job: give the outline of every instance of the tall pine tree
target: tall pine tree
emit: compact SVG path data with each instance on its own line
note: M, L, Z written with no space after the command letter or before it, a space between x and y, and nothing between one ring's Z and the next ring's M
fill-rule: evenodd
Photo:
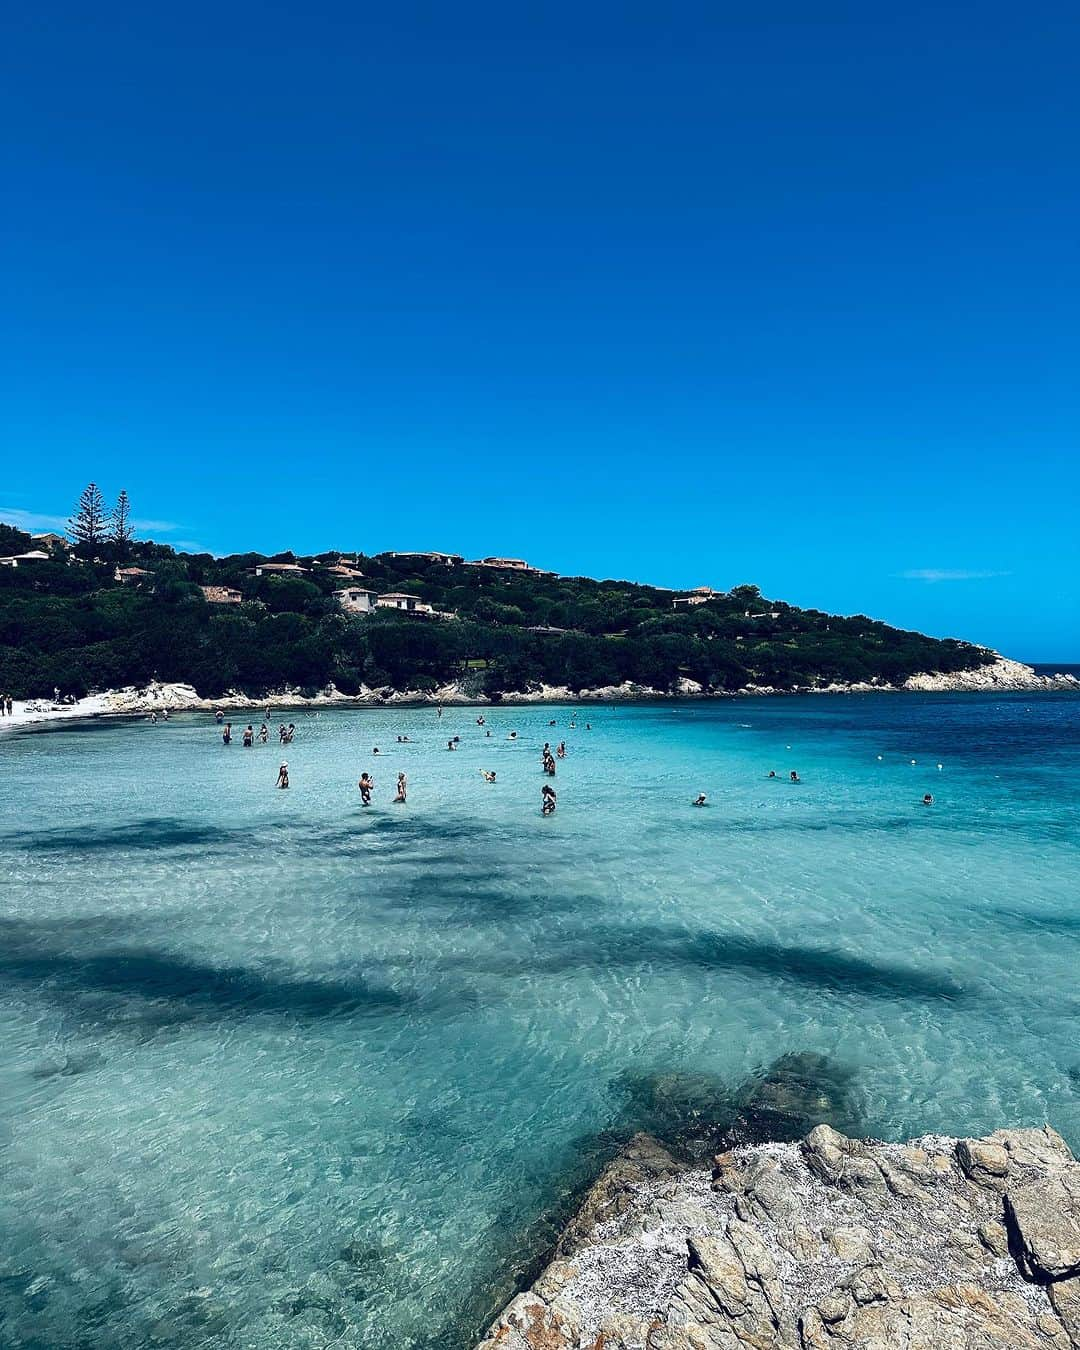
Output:
M110 531L109 536L110 542L117 546L121 551L126 552L133 538L133 529L130 522L130 501L126 490L121 490L110 519Z
M91 482L82 492L75 512L68 524L68 533L72 542L77 545L95 545L101 543L106 537L106 510L102 493L95 483Z

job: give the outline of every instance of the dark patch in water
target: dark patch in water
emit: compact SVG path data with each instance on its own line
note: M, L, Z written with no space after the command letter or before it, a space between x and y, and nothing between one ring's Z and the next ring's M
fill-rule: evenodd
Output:
M88 854L102 852L163 849L224 844L235 837L233 831L210 824L201 824L165 817L147 819L120 825L95 827L89 824L44 830L7 837L0 842L17 843L25 849L57 853Z
M574 935L557 950L541 955L508 958L497 965L498 973L509 975L519 970L556 974L584 966L595 968L641 965L680 965L712 971L748 971L794 981L805 986L871 998L957 1000L965 996L965 989L944 972L873 961L836 950L754 939L742 935L711 932L688 933L676 928L644 925L633 929L600 928L587 940ZM468 965L480 968L479 961L469 958Z
M1080 914L1063 914L1050 911L1018 911L1000 908L991 912L1007 926L1042 929L1048 931L1065 934L1080 934Z
M735 1087L717 1075L705 1071L647 1072L628 1071L614 1079L612 1089L621 1102L618 1130L628 1136L640 1130L653 1135L679 1156L692 1161L734 1144L798 1140L818 1124L826 1122L845 1132L858 1129L859 1120L849 1101L853 1072L816 1052L788 1052Z
M43 1080L59 1077L73 1077L97 1068L105 1063L104 1057L96 1051L89 1051L79 1054L65 1054L54 1060L44 1061L30 1071L32 1078Z
M801 1138L818 1124L826 1123L846 1134L862 1133L862 1122L852 1103L850 1090L854 1075L852 1070L817 1052L788 1052L745 1083L739 1091L736 1119L728 1134L728 1143L751 1144L772 1141L789 1142Z
M66 1005L77 1001L81 1012L96 1020L125 1020L134 1012L145 1023L160 1025L203 1019L280 1015L312 1018L392 1014L408 1001L407 996L388 988L373 987L361 978L334 981L297 977L251 966L217 967L146 947L120 946L89 955L71 953L50 942L48 931L33 933L33 926L0 919L0 981L25 986ZM99 1001L104 994L120 1001L103 1007Z

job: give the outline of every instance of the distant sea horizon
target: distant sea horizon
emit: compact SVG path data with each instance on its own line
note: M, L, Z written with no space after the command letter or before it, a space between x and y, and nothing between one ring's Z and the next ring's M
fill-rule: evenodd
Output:
M1080 662L1042 662L1030 661L1026 662L1040 675L1070 674L1080 677Z

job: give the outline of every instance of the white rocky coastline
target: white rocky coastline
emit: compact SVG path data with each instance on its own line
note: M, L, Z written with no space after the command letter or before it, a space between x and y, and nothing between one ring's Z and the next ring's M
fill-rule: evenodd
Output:
M897 692L1028 692L1080 691L1080 681L1070 673L1043 677L1027 666L998 655L994 662L978 669L954 673L919 673L900 685L877 683L828 684L787 689L750 685L736 691L709 692L693 680L682 678L673 692L627 682L620 685L581 690L541 683L528 691L507 691L497 699L468 692L457 682L426 692L363 687L355 694L345 694L331 685L315 695L305 695L293 687L274 691L259 699L235 691L214 699L203 698L188 684L154 682L142 688L131 687L94 694L69 704L34 699L15 703L12 715L0 721L0 729L49 721L106 717L147 716L153 712L178 712L216 709L257 712L269 704L276 710L344 706L524 705L548 703L592 703L807 694L847 694Z
M851 1139L822 1123L797 1143L735 1147L716 1156L711 1167L682 1165L652 1137L639 1134L599 1178L557 1246L554 1258L530 1289L514 1298L491 1328L478 1350L949 1350L1076 1350L1080 1345L1080 1166L1052 1128L1000 1130L978 1141L928 1136L901 1145Z

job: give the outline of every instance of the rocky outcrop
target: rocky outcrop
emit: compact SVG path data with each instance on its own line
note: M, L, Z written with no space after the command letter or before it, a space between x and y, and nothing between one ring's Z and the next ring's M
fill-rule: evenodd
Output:
M901 1350L1073 1350L1080 1345L1080 1165L1053 1129L1000 1130L984 1139L960 1141L932 1135L901 1145L856 1140L821 1124L797 1143L736 1147L715 1157L712 1168L683 1166L654 1140L642 1135L601 1175L535 1286L512 1301L492 1327L479 1350Z
M904 690L919 692L965 691L974 692L1043 692L1057 690L1080 690L1080 680L1070 674L1043 676L1037 674L1033 668L995 653L995 661L974 669L951 673L921 673L909 677L902 686Z

